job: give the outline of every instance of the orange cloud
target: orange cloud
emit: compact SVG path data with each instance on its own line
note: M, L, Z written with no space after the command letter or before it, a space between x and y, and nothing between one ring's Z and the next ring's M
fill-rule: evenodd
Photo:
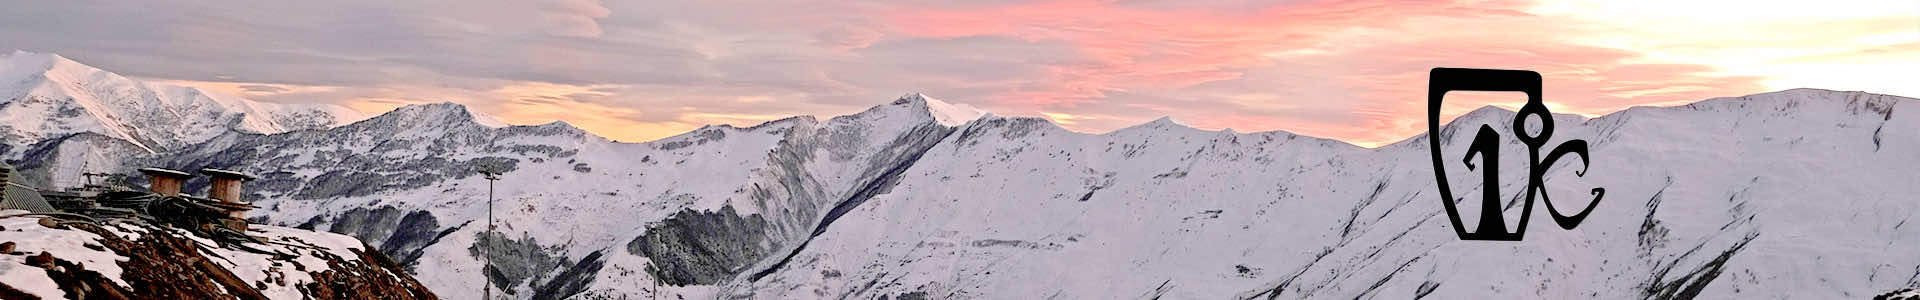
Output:
M1242 131L1284 130L1372 146L1398 141L1423 131L1426 73L1432 67L1527 69L1544 73L1547 100L1556 112L1598 115L1637 105L1666 105L1796 87L1864 90L1905 95L1920 94L1905 74L1920 66L1920 22L1910 3L1723 3L1638 0L1587 2L1561 0L1322 1L1240 2L1049 0L978 3L771 3L743 9L725 9L725 3L669 2L601 6L593 0L557 7L559 18L534 18L508 32L542 31L567 38L538 40L525 55L472 59L454 51L436 68L382 67L376 84L342 83L332 86L200 82L196 84L287 103L325 99L372 113L407 103L457 101L519 125L563 120L599 134L626 141L650 140L712 123L747 125L793 115L830 116L854 112L902 93L923 91L1006 115L1042 116L1079 132L1105 132L1167 115L1194 127ZM1495 95L1449 98L1446 119L1484 104L1511 104L1517 99Z
M1356 30L1389 29L1409 17L1476 17L1525 15L1513 9L1493 8L1510 4L1489 1L1477 6L1467 6L1446 2L1346 1L1270 7L1248 12L1161 10L1127 7L1107 1L1069 0L981 7L946 8L940 7L886 13L890 28L905 36L924 38L953 38L975 36L1004 36L1033 41L1064 41L1074 43L1092 63L1055 66L1049 77L1036 80L1035 84L1005 92L999 100L1025 104L1070 105L1104 97L1108 91L1162 88L1181 88L1209 82L1238 78L1242 69L1271 65L1273 53L1318 47L1332 35Z
M1091 62L1050 66L1051 74L992 96L998 107L1077 114L1115 100L1113 93L1148 94L1190 103L1163 110L1198 128L1235 128L1242 131L1283 129L1304 134L1331 137L1369 146L1396 141L1419 132L1427 69L1442 66L1538 70L1546 75L1548 99L1566 108L1563 112L1596 115L1638 104L1667 103L1763 91L1758 77L1716 75L1714 66L1650 60L1637 51L1576 43L1570 38L1602 30L1588 24L1567 24L1561 19L1527 12L1535 4L1518 1L1335 1L1273 6L1245 11L1148 9L1105 1L1062 1L953 8L937 7L888 13L893 34L922 38L1001 36L1030 41L1065 41L1077 46ZM1096 132L1114 129L1065 124L1070 128ZM1304 113L1340 114L1336 117L1299 118ZM1319 85L1293 85L1291 81L1324 81ZM1462 112L1486 103L1460 103L1472 107L1448 110ZM1152 116L1134 116L1140 122Z

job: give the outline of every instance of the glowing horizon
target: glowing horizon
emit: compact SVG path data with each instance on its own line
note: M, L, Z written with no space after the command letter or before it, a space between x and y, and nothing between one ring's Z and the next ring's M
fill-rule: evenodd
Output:
M193 7L43 3L2 14L0 48L58 53L113 72L230 93L268 102L341 104L373 115L408 103L457 102L512 124L541 124L559 120L611 139L632 142L655 140L709 124L751 125L795 115L842 116L914 91L1008 116L1040 117L1077 132L1102 133L1168 116L1194 128L1251 132L1280 130L1376 148L1423 132L1425 73L1432 67L1526 69L1541 72L1554 112L1596 116L1638 105L1669 105L1797 88L1817 88L1920 97L1920 86L1900 74L1920 69L1920 2L1848 3L1773 2L1551 1L1124 1L891 2L611 3L588 0L559 0L528 6L507 4L450 9L429 4L313 3L285 11L238 2ZM1446 119L1474 108L1510 100L1450 100ZM221 18L165 18L168 9L184 9ZM353 16L372 4L401 12L393 15Z

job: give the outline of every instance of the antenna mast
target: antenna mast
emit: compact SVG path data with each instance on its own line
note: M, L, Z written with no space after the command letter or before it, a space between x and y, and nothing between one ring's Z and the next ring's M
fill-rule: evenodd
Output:
M499 180L499 173L490 169L482 169L480 172L488 182L487 223L487 233L482 235L484 238L482 247L483 265L482 271L483 279L483 299L491 300L491 282L490 278L491 266L491 250L493 243L495 225L494 224L493 208L494 196L494 183Z

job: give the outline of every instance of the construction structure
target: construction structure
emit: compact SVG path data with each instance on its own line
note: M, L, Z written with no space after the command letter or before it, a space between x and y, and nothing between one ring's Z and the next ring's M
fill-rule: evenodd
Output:
M149 191L162 196L179 196L182 189L186 181L191 179L192 175L184 172L159 168L144 168L137 170L147 176L149 181Z
M210 186L207 197L215 201L206 201L205 203L223 212L226 217L220 220L221 224L234 230L244 232L247 228L246 216L247 212L257 207L250 204L242 199L244 193L242 186L244 182L254 180L255 176L239 172L219 169L203 169L199 172L207 175L210 179Z
M0 203L0 209L21 209L31 213L90 222L105 220L127 220L169 225L224 239L254 239L244 233L248 230L247 213L256 207L245 200L244 183L257 177L237 171L209 168L199 170L207 179L208 189L205 197L192 196L183 191L195 177L191 173L161 168L143 168L138 171L147 177L148 185L145 191L89 183L79 188L62 191L41 191L10 181L12 168L0 162Z

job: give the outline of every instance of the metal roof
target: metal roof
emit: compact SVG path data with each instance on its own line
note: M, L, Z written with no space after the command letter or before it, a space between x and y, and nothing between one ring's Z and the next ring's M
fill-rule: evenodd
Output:
M7 183L5 189L4 196L0 196L0 209L22 209L37 213L42 213L59 212L46 201L35 189L28 187L12 183Z

